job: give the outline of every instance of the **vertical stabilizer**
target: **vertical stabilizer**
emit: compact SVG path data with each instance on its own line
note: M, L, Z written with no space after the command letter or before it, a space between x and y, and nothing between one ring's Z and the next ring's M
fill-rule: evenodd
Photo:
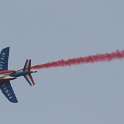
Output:
M30 60L26 60L23 71L30 71L31 64L31 60L29 59Z

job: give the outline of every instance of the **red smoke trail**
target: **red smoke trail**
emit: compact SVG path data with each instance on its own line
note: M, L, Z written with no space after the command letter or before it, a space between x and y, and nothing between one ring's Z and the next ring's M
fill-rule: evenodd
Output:
M110 61L114 59L120 59L124 58L124 50L120 51L118 50L115 52L102 54L92 55L85 57L74 58L66 60L60 60L53 62L49 62L45 64L36 65L31 67L31 69L37 69L48 68L52 67L67 66L76 65L80 64L89 63L99 62L106 61Z

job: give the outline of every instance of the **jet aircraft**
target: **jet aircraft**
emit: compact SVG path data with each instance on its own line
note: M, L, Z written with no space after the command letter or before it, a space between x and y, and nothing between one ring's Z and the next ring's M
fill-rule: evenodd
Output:
M0 88L2 92L9 101L13 103L18 103L18 101L14 92L10 83L10 80L13 80L17 78L17 77L24 76L24 77L30 85L31 86L35 85L34 81L31 75L31 73L34 73L38 71L34 70L30 70L31 65L31 61L29 58L29 60L27 59L26 61L23 69L17 71L13 70L8 70L8 66L9 52L9 47L4 48L1 52L0 57Z

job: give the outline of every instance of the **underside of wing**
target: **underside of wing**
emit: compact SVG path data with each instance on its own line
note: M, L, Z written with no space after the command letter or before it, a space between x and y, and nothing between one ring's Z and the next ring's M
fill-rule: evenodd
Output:
M1 52L0 57L0 71L4 70L8 70L8 65L9 51L9 47L4 48Z
M2 92L10 102L17 103L18 101L13 90L9 81L5 81L7 82L0 82L0 88Z

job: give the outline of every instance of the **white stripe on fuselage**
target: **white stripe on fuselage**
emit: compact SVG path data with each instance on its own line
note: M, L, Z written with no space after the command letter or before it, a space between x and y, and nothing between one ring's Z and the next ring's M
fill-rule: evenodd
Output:
M6 77L5 76L5 74L0 74L0 78Z
M2 78L0 78L1 79L11 79L15 78L10 76L6 76Z
M12 78L14 77L8 76L12 73L7 73L3 74L0 74L0 79L5 79Z

